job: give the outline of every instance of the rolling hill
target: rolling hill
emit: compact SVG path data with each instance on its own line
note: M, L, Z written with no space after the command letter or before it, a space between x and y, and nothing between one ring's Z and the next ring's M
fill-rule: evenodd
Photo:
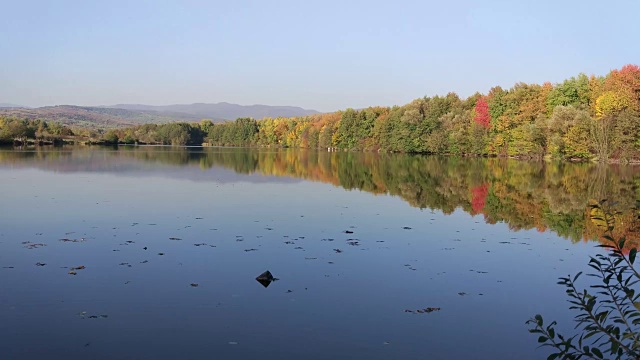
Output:
M103 128L122 127L152 123L164 123L181 121L190 122L195 122L205 119L210 119L217 123L242 117L252 117L258 119L265 117L290 117L317 114L316 110L308 110L297 107L257 105L246 106L228 103L208 104L193 104L158 106L131 104L125 104L110 106L81 106L67 105L49 106L37 108L24 108L8 107L0 108L0 116L10 116L27 119L41 119L49 121L56 121L64 124L81 126L93 128Z

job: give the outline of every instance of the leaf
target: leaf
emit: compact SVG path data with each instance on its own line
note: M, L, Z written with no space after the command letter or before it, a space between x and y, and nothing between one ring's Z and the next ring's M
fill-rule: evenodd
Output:
M547 341L548 339L548 338L544 336L540 336L538 339L538 343L543 343Z
M597 207L593 207L590 212L590 218L593 224L599 227L603 228L607 227L607 223L604 217L605 215L604 211L601 208Z
M626 239L624 237L619 240L618 245L619 249L623 249L625 245L626 241Z
M534 315L536 316L534 317L537 322L539 326L542 326L543 322L542 316L540 314L536 314L538 315Z
M619 343L614 341L612 341L611 344L611 354L613 354L617 352L619 348Z
M637 252L637 248L632 248L630 251L629 256L629 260L631 264L633 264L635 260Z
M574 276L573 281L574 283L582 273L583 272L579 272Z
M585 340L589 338L594 335L598 334L600 332L596 330L595 331L591 331L585 335L583 339Z
M591 349L592 353L597 356L597 357L601 359L603 358L603 354L602 353L599 349L594 347L594 348Z

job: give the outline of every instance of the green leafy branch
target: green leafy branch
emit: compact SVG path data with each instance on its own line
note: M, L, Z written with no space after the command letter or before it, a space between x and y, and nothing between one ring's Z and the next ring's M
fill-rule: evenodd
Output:
M603 238L605 243L597 246L608 250L608 254L600 254L590 257L589 266L596 271L587 275L600 280L586 289L579 289L576 284L582 272L575 275L559 278L558 284L564 286L571 305L570 309L579 312L574 318L576 324L575 328L582 331L578 334L568 337L555 332L556 321L545 326L541 315L536 315L525 323L533 326L528 331L539 335L538 340L541 346L554 348L554 352L548 356L548 360L559 359L604 359L606 355L616 359L640 359L640 295L635 288L640 280L640 275L634 266L637 253L637 248L630 249L627 254L625 249L626 237L616 240L613 235L615 217L618 213L610 208L616 204L608 204L606 200L590 205L590 216L592 221L604 230Z

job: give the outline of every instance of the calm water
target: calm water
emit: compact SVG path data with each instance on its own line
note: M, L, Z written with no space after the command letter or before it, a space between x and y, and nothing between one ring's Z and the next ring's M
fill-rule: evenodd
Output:
M463 159L419 156L267 150L141 147L137 148L66 148L0 151L0 359L406 359L538 359L547 357L523 323L536 312L572 328L563 289L556 284L557 277L585 269L589 255L596 253L598 231L584 216L589 198L619 200L622 207L635 203L640 175L634 167L600 167L590 164L554 164L492 159ZM254 279L266 269L279 279L265 288ZM440 308L424 314L416 309Z

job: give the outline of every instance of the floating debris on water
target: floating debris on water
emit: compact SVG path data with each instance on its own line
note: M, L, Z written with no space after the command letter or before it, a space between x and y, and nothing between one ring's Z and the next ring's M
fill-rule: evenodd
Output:
M75 239L65 238L61 238L63 239L59 239L59 241L64 242L70 242L75 243L84 242L87 240L84 238Z
M191 283L190 286L193 287L197 287L200 285L197 283Z
M404 312L407 313L421 314L435 312L435 311L439 311L442 309L439 307L427 307L427 308L415 310L406 309Z
M26 241L21 243L26 246L23 246L28 249L35 249L37 248L46 246L46 244L38 243L31 243L30 241Z
M77 275L77 271L80 270L84 270L86 267L82 265L81 266L73 267L71 267L69 272L67 273L70 275Z
M278 278L274 278L270 271L267 270L261 274L257 277L256 278L257 281L266 288L273 282L279 280Z
M41 267L46 265L46 263L37 262L35 265Z
M102 315L87 315L87 313L88 312L84 311L78 314L83 319L87 318L90 319L96 319L100 318L104 319L108 318L108 315L100 314Z
M175 237L170 237L169 240L178 241L182 240L181 238Z

